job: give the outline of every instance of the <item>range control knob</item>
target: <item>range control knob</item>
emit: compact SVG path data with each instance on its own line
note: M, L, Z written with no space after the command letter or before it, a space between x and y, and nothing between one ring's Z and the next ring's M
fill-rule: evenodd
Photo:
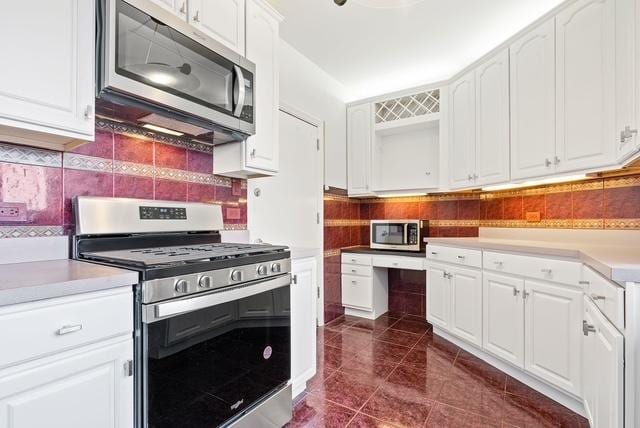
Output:
M199 281L199 285L201 288L208 289L212 288L213 284L213 278L210 276L202 276Z
M237 270L233 270L231 273L230 277L232 281L241 281L242 279L242 271Z
M257 269L258 276L259 275L263 275L261 276L267 275L268 271L268 270L267 266L263 265L259 265Z
M280 273L281 271L281 264L279 263L273 263L271 266L271 271L274 273Z
M175 291L179 293L187 293L189 290L189 282L185 280L177 280L175 284Z

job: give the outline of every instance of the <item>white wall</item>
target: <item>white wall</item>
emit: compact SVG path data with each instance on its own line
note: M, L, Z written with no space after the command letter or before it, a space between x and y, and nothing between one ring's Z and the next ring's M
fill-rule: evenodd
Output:
M305 113L325 122L325 185L346 189L346 108L344 100L346 95L346 91L343 86L315 64L286 42L281 39L279 56L280 60L280 102L293 107Z

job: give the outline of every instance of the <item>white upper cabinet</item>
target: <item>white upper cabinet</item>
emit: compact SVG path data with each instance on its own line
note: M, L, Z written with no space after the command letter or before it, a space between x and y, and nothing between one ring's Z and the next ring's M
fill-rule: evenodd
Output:
M351 196L362 196L371 194L370 186L371 176L371 152L373 119L372 116L371 103L366 103L359 105L351 106L347 108L347 154L348 176L348 194Z
M450 188L472 187L474 183L476 152L476 133L475 74L473 70L450 85L449 103L450 107L448 140L449 144L449 162Z
M505 49L476 69L476 146L475 150L476 154L474 177L478 186L508 182L510 173L509 130L509 51Z
M226 46L242 55L245 55L245 0L189 0L188 6L189 14L189 22L196 28L222 43ZM171 3L171 0L154 0L157 2L166 2ZM247 0L247 3L253 3L254 0ZM176 0L176 3L181 4L180 0ZM247 15L247 21L252 19Z
M615 35L616 39L615 86L616 108L617 156L617 161L625 161L631 155L640 150L640 139L638 133L640 114L640 53L638 49L640 45L640 3L634 0L617 0L615 9L616 13Z
M557 122L556 126L558 171L570 171L608 166L614 163L616 154L615 103L615 14L617 0L580 0L556 16L556 48L557 62L556 79L557 87L556 94Z
M517 179L544 176L553 172L555 149L555 38L554 20L551 19L526 34L510 46L510 93L511 155L511 179Z
M152 2L157 4L163 7L181 18L186 20L188 15L187 16L188 8L188 0L151 0Z
M94 136L94 122L95 76L94 71L95 19L94 2L90 0L24 0L3 3L3 9L0 15L0 38L5 41L2 48L3 65L0 69L0 140L63 149L65 144L75 139L92 141Z

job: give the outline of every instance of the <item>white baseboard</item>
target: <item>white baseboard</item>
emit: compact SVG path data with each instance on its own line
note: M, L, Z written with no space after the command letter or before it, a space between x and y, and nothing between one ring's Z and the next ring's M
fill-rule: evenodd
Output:
M580 399L565 393L530 375L519 368L513 366L501 360L466 342L459 339L444 331L438 327L434 326L433 330L435 334L456 345L509 375L514 378L553 400L568 408L581 416L586 417L586 414L583 403Z

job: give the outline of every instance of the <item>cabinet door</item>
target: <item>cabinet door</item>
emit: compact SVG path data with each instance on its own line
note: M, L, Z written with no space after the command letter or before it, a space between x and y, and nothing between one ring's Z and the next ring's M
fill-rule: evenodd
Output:
M365 195L370 194L371 166L372 116L371 104L367 103L361 105L351 106L347 108L347 148L348 190L349 195Z
M557 106L557 167L559 171L568 171L593 168L614 164L617 139L615 128L615 8L616 0L579 0L556 17L557 90L556 94Z
M474 72L472 71L455 82L450 86L449 151L450 188L457 188L471 187L474 185L475 163L476 158L475 123L476 108L475 101L475 85Z
M616 15L615 22L616 39L615 46L616 57L615 70L616 75L615 80L616 90L615 94L616 102L616 132L619 138L617 146L617 161L623 161L640 149L640 136L636 133L626 132L623 139L620 133L628 127L629 130L638 130L640 116L640 81L639 68L640 60L637 51L640 40L635 37L639 30L640 16L640 5L634 0L616 0L615 11Z
M188 7L187 0L151 0L152 2L157 4L185 20L187 19L187 13Z
M0 16L0 39L8 41L1 46L4 66L0 67L0 123L34 130L63 135L67 133L80 134L86 139L94 139L94 67L95 13L93 0L24 0L3 3L3 10Z
M477 177L476 185L481 186L508 182L510 174L509 123L509 53L507 48L476 69L476 150L475 173Z
M582 313L582 291L571 289L567 287L553 285L545 282L525 280L525 369L532 374L539 377L564 390L577 396L581 396L581 357Z
M256 94L255 102L256 116L256 133L247 139L245 146L246 163L248 167L264 170L277 172L279 165L279 116L279 74L278 55L279 33L279 20L274 17L261 1L248 0L246 21L247 33L247 58L256 64L255 86Z
M7 428L28 428L51 427L80 428L128 428L133 426L133 377L124 372L124 362L133 358L133 348L132 339L123 342L56 360L50 359L42 365L26 364L25 369L7 376L0 375L0 421L11 421Z
M342 290L342 303L344 306L367 310L371 310L373 307L373 289L372 278L349 275L342 275L341 292Z
M214 1L206 0L189 0L189 22L195 27L239 54L244 56L245 50L245 0L218 0ZM255 0L248 0L249 3Z
M485 271L483 275L483 346L484 350L519 367L524 367L524 303L522 297L522 293L524 289L524 280L508 276L489 273Z
M598 428L603 427L619 428L623 427L624 413L624 337L602 314L589 298L584 296L584 314L583 361L583 398L588 418L592 427Z
M526 34L510 46L510 96L511 126L511 179L518 179L543 176L554 172L553 160L555 155L555 35L554 21L552 18Z
M448 268L451 275L451 308L450 329L451 333L456 335L463 339L480 347L482 347L482 272L478 270L465 269L464 268Z
M430 323L446 330L449 330L451 302L450 282L446 268L438 265L429 265L427 271L427 281L426 314L427 319Z
M315 259L307 259L299 261L294 260L292 264L292 273L297 281L291 285L291 378L293 383L294 395L304 389L307 380L314 376L316 372L316 266Z

